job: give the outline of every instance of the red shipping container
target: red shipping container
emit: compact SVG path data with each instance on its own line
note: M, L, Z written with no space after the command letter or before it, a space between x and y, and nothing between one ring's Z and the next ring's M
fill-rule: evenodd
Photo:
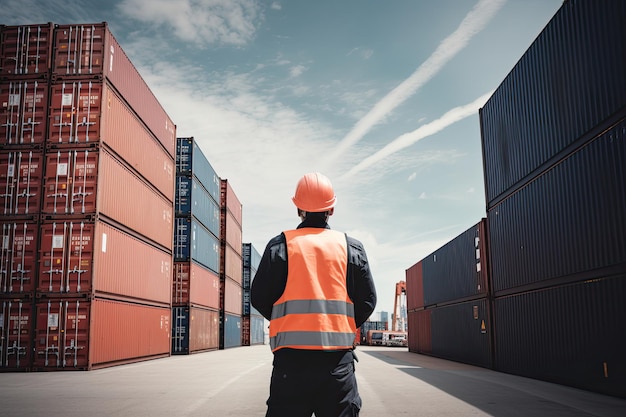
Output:
M17 76L22 77L28 77L32 76L41 77L48 75L51 66L52 54L52 50L53 26L51 22L46 24L17 26L5 26L2 30L2 43L0 46L1 55L0 70L0 75L13 77Z
M242 285L243 265L243 261L242 256L233 249L227 244L224 251L225 276L231 279L236 282L241 286Z
M234 249L237 254L242 255L242 228L236 221L232 214L228 211L226 211L225 219L222 225L222 233L225 237L225 241L227 245Z
M102 79L107 78L133 110L163 146L171 157L175 158L176 140L176 127L148 86L113 36L106 23L75 25L58 25L55 29L54 61L52 65L52 74L53 80Z
M33 317L33 304L31 300L2 300L0 303L0 336L2 339L0 346L0 369L5 370L29 370L32 359L32 340L31 336Z
M189 305L189 304L219 309L220 283L219 277L216 273L201 265L194 262L176 262L174 265L172 303L174 305Z
M219 338L220 320L218 311L194 307L173 307L173 329L172 354L187 354L219 349Z
M49 130L48 145L63 145L106 144L118 155L165 196L172 201L174 196L174 160L144 125L107 82L82 80L51 85L49 113L50 126Z
M410 352L428 354L432 353L432 341L431 314L432 310L428 309L424 310L414 311L408 313L408 346Z
M227 179L221 179L221 202L225 207L227 212L230 212L233 218L238 225L240 230L242 227L242 205L240 201L234 192L230 183Z
M2 232L1 248L0 255L0 294L11 295L29 295L34 291L37 278L37 259L38 225L36 221L4 221L0 223Z
M39 284L37 288L39 295L83 295L90 294L127 299L144 300L154 304L170 305L172 264L172 255L157 248L101 220L95 222L73 221L46 221L40 225L41 238L39 257Z
M241 285L229 278L224 279L224 299L223 310L234 315L241 316L242 312L243 294Z
M0 145L42 145L46 139L47 114L48 102L48 82L44 80L25 80L21 79L0 83Z
M42 181L43 177L43 171L45 163L42 150L22 150L18 151L6 151L0 152L0 194L3 204L3 214L6 216L37 215L40 211Z
M423 275L422 266L422 261L421 260L406 270L406 279L407 301L407 311L410 311L424 307Z
M69 215L80 216L103 214L160 245L170 252L173 245L173 202L167 199L139 177L127 165L115 158L107 149L93 150L84 149L65 149L47 153L45 173L46 183L42 211L48 217L65 218Z
M35 355L32 366L36 370L87 370L167 356L170 354L170 308L145 305L97 298L90 301L76 298L42 300L36 303Z

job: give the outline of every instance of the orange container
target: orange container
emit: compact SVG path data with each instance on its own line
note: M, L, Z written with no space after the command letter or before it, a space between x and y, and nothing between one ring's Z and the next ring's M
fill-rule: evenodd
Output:
M135 172L106 149L95 150L82 148L50 150L46 155L45 184L42 211L46 219L65 219L69 216L85 218L90 215L102 214L160 245L170 252L173 245L173 203L139 177Z
M423 276L422 261L420 261L415 264L406 270L406 280L407 302L407 311L423 308L424 304Z
M241 317L242 312L243 294L242 288L240 284L227 277L223 282L224 301L223 306L224 311Z
M153 304L170 305L171 291L172 258L170 254L112 225L99 220L91 222L65 220L65 221L45 221L40 225L39 276L37 290L40 296L64 296L95 295L148 301Z
M87 370L167 356L170 354L170 308L131 303L97 298L92 300L72 298L39 300L36 304L36 322L33 370Z
M228 245L225 245L224 256L225 272L225 276L231 279L236 282L241 286L242 284L243 260L241 254L236 251Z
M205 267L195 262L175 262L173 275L172 300L172 305L194 305L217 309L219 309L220 283L219 277L216 273Z

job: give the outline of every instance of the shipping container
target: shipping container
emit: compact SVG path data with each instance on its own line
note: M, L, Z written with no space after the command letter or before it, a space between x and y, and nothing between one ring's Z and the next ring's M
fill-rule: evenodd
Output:
M68 25L55 25L54 57L52 65L52 81L56 84L67 82L97 80L108 80L119 94L161 144L168 154L173 158L176 150L176 127L135 67L112 34L106 22L94 24Z
M207 229L193 217L184 218L178 217L175 220L174 243L174 257L176 262L188 262L193 260L217 273L220 273L220 241Z
M485 218L478 223L474 225L426 257L422 261L423 296L425 306L471 298L483 297L487 291L487 279Z
M361 325L360 330L361 340L361 344L365 345L368 332L371 330L388 330L388 323L385 321L375 321L367 320Z
M39 214L41 207L43 172L45 163L43 150L17 150L15 151L0 151L0 194L3 206L3 215L7 218L22 216L33 216Z
M242 259L241 255L227 244L223 246L224 250L222 252L224 267L224 274L226 278L229 278L236 282L241 286L242 284L242 274L243 270L242 263Z
M180 175L176 175L175 212L176 216L183 217L193 216L212 233L216 237L220 237L220 207L211 196L208 192L199 182L196 177L191 177Z
M423 278L423 261L421 260L405 271L406 279L406 287L407 311L410 312L424 307Z
M237 347L242 345L241 319L241 315L225 314L224 317L224 333L223 344L224 348L228 348Z
M174 262L172 305L191 305L209 308L217 310L220 305L220 280L217 273L193 261L188 262Z
M46 219L65 219L69 216L76 218L84 218L95 215L103 215L123 225L168 250L172 250L173 222L173 203L143 180L130 168L105 148L96 149L72 148L46 152L45 185L42 212Z
M227 277L222 281L223 297L224 301L222 307L225 312L241 316L242 314L243 293L242 288L239 283Z
M431 341L431 354L438 357L488 368L492 368L492 358L490 322L487 298L456 303L430 309Z
M32 80L17 79L0 83L0 147L14 146L41 146L46 142L49 87L47 80L32 79Z
M583 0L566 1L524 54L480 111L481 134L487 205L489 209L514 191L522 187L529 178L555 164L573 150L589 131L602 124L626 106L626 22L626 3L622 0L591 2Z
M173 324L172 329L172 354L187 354L219 349L219 311L189 306L172 307Z
M17 296L33 296L37 280L37 275L39 226L37 221L2 221L0 224L2 236L0 251L0 295Z
M237 223L227 207L225 209L223 206L222 215L222 225L221 230L224 242L228 246L241 258L242 250L242 230L241 226Z
M544 172L534 180L487 212L490 251L491 279L495 296L509 292L517 292L547 285L554 285L554 280L573 281L588 277L591 271L601 271L606 268L623 268L626 263L626 167L626 117L619 124L603 126L603 133L557 165Z
M170 201L174 198L174 158L154 136L110 84L106 81L79 80L55 83L50 86L49 131L47 142L48 147L60 148L75 147L87 145L105 145L109 147L135 171Z
M221 199L223 206L225 203L226 210L230 213L232 217L231 221L234 221L238 227L234 226L233 225L233 229L242 229L242 205L239 199L235 193L230 182L225 179L221 179ZM234 247L236 248L242 246L236 241L232 241Z
M250 345L264 344L265 340L265 328L266 330L265 320L262 316L258 315L250 315Z
M221 208L221 200L220 196L221 190L221 186L220 179L211 165L194 137L188 137L184 138L177 138L176 157L176 169L177 175L190 176L195 176L200 183L209 193L215 201Z
M171 304L172 254L162 250L102 220L88 221L43 221L40 227L39 276L37 290L39 296L82 296L93 295L124 299L131 299L167 306Z
M31 334L33 330L33 318L34 304L32 299L0 299L0 372L5 371L29 371L32 363L33 341Z
M162 307L96 298L92 300L72 298L38 299L36 306L35 354L33 368L38 371L59 370L88 370L169 356L171 347L170 323L171 307Z
M434 309L421 309L423 310L408 311L408 347L410 352L425 354L432 354L432 347L431 314Z
M1 60L0 65L0 77L34 77L43 78L48 76L51 68L53 39L53 23L47 23L45 24L38 24L14 26L3 26L0 49Z
M622 270L622 274L586 280L577 283L514 294L496 298L494 302L495 347L496 369L500 371L615 396L626 398L626 340L624 336L624 326L626 315L626 274Z

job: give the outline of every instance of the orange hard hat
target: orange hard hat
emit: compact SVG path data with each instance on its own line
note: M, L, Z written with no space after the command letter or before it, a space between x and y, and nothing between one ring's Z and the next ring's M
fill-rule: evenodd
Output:
M329 210L335 206L336 198L331 182L327 177L320 173L315 172L306 174L299 180L296 189L295 194L292 199L297 208L306 212L324 212Z

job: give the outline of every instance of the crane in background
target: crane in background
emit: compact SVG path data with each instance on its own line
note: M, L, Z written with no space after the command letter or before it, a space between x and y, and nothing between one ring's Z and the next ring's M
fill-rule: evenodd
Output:
M407 332L407 320L406 313L407 315L406 294L406 285L405 281L399 281L396 285L394 305L394 308L392 316L392 331Z

